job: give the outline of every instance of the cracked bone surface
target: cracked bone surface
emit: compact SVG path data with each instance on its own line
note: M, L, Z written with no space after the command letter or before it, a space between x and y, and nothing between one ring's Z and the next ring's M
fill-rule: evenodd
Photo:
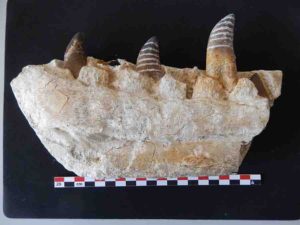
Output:
M120 65L112 66L101 60L88 56L86 62L81 64L78 77L69 65L60 60L52 60L49 64L25 66L22 71L11 83L12 90L22 111L39 138L51 155L67 169L74 172L78 175L97 178L110 177L169 177L230 174L237 171L255 136L262 132L269 120L270 108L275 99L280 96L282 77L282 72L277 70L273 71L257 70L246 72L237 72L233 60L233 50L215 48L208 48L208 65L206 72L195 67L180 69L159 64L164 74L158 79L153 78L151 74L144 74L136 65L120 59ZM221 26L231 23L234 17L230 15L220 21ZM214 54L222 60L231 65L223 64L214 58ZM218 41L210 43L207 46L221 45ZM223 35L212 32L214 36Z

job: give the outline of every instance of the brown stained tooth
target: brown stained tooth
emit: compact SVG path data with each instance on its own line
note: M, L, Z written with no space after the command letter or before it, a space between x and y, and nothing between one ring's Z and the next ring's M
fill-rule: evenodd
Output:
M81 33L76 33L71 40L68 45L65 52L64 57L65 67L69 69L73 74L74 77L77 78L79 74L81 68L86 65L87 61L87 58L83 47L84 35Z
M226 89L230 91L235 86L237 79L237 71L234 51L233 46L234 26L235 22L235 18L234 14L229 14L218 22L212 30L209 37L207 49L206 73L208 76L220 79Z
M137 70L139 73L151 76L151 77L159 79L160 78L164 75L164 72L160 64L159 50L159 46L158 41L156 37L151 37L144 45L141 49L138 56L136 64Z

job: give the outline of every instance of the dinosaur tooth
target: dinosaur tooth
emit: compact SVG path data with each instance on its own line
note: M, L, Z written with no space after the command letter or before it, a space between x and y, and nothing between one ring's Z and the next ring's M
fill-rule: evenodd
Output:
M155 78L159 78L163 76L164 73L162 68L160 64L159 47L158 40L156 36L152 37L144 44L139 53L136 64L137 68L137 70L139 73L151 76Z
M84 49L83 45L84 41L84 34L79 32L73 36L66 49L64 56L64 66L70 70L75 78L77 78L79 74L81 68L86 65L87 61L87 58Z
M218 22L212 30L209 37L207 48L206 73L208 76L220 79L226 89L230 91L235 85L237 78L237 70L235 56L233 46L234 28L235 22L235 18L234 14L229 14Z

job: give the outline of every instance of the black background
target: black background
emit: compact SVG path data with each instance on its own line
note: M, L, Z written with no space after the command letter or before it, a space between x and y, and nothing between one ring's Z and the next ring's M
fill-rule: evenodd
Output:
M203 1L199 0L165 1L120 0L112 1L79 0L65 1L9 0L7 14L4 127L4 213L10 217L67 218L153 218L258 219L298 219L300 214L299 176L300 166L299 135L300 125L299 121L300 63L300 4L286 1ZM207 39L210 31L217 21L229 13L236 13L235 50L237 58L237 65L240 71L259 69L279 69L284 71L282 94L272 109L269 124L262 134L256 137L250 151L240 169L240 173L262 173L264 185L256 187L162 187L95 189L53 189L53 176L75 175L63 168L44 148L22 114L12 93L9 83L21 70L25 65L46 63L55 58L62 59L65 48L73 34L78 31L86 32L86 48L88 55L107 60L118 58L124 58L134 62L143 43L152 35L157 35L160 40L161 60L163 64L180 67L191 67L195 65L204 70Z

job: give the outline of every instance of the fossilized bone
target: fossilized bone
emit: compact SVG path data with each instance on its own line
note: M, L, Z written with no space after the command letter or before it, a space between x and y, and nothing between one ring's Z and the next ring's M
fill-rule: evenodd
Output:
M67 169L81 176L100 177L140 176L145 177L167 177L229 174L237 171L250 146L252 139L262 131L268 122L271 104L280 94L282 75L281 71L267 71L261 70L246 72L237 72L233 47L234 16L230 14L223 19L213 28L208 41L206 70L200 70L196 67L182 69L160 65L158 39L150 38L142 48L137 59L136 65L123 60L119 60L120 65L112 66L107 62L91 57L86 57L83 48L83 39L81 34L75 35L68 46L63 60L53 60L49 64L25 66L18 76L10 83L21 110L47 150Z

